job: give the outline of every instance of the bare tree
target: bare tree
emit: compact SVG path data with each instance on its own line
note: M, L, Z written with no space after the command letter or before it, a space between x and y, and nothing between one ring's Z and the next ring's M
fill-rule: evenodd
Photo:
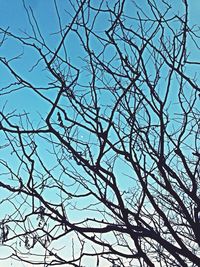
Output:
M179 1L154 0L142 1L94 1L86 0L66 1L66 11L60 9L60 2L55 0L54 6L59 29L51 35L43 33L33 9L23 2L30 28L20 34L1 28L1 46L3 50L8 45L23 47L23 52L0 57L1 69L6 69L7 79L0 92L1 97L0 130L1 140L0 155L1 221L0 228L2 245L12 247L13 258L46 266L129 266L151 267L178 266L185 267L200 266L200 199L199 194L200 164L200 108L199 65L198 59L199 41L199 25L192 25L192 8L187 0Z

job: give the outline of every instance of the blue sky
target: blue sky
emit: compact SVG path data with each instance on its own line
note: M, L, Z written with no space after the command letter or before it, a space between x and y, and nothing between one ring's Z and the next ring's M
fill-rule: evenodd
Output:
M26 64L21 64L21 61L13 61L13 67L27 79L32 79L37 87L47 85L51 78L44 73L46 72L41 71L42 67L32 72L29 71L33 62L38 56L30 49L25 49L20 45L11 41L7 41L0 49L0 56L8 55L10 58L18 54L24 53L23 57ZM36 17L42 33L44 33L47 41L52 47L58 45L57 34L49 35L49 33L56 33L59 26L58 20L55 12L53 0L25 0L26 6L30 4ZM5 108L8 111L16 108L18 113L27 110L32 114L33 122L37 125L40 114L37 112L43 113L47 112L49 108L48 104L30 91L24 90L23 91L14 93L8 99L8 95L1 96L0 103L0 109L8 101ZM28 27L28 20L27 15L24 10L22 1L18 0L0 0L0 25L3 29L9 27L10 31L20 35L21 31L31 31L30 24ZM71 34L67 42L67 50L69 57L72 57L74 62L80 67L80 56L83 56L82 50L73 34ZM64 25L70 21L70 17L68 13L73 13L71 6L64 0L60 0L58 6L62 15L62 23ZM199 24L200 4L194 0L190 7L190 12L189 16L192 24ZM0 88L12 79L8 72L0 66L1 77L0 84ZM200 60L200 53L195 48L192 52L195 60ZM105 20L103 23L99 20L98 25L99 29L105 28ZM14 263L13 265L17 267L26 266L30 267L25 264L18 264ZM10 261L7 265L5 263L4 267L12 266ZM120 171L123 161L119 166L117 170ZM177 1L177 10L179 7L179 3L183 1ZM129 5L127 3L127 9L131 14L131 10L128 9ZM0 246L0 253L3 253ZM84 83L86 78L82 79ZM46 152L41 149L44 154ZM12 156L8 155L8 159ZM121 173L125 173L123 169ZM128 172L127 167L125 172ZM145 6L144 9L146 11ZM102 101L103 104L104 99Z

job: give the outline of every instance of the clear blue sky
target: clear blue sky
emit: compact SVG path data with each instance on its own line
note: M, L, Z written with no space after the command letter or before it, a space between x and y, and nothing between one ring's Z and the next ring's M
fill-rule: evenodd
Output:
M50 45L56 45L57 43L56 35L47 35L58 31L58 20L56 16L53 0L25 0L27 7L30 4L40 26L41 31L47 39ZM0 27L5 28L9 27L9 30L17 34L21 34L21 30L26 31L28 27L30 29L30 25L28 26L28 22L27 15L24 10L23 3L21 0L0 0ZM21 45L17 45L9 41L2 47L0 47L0 56L8 55L12 57L23 52L26 64L21 64L21 61L13 63L16 69L28 79L34 79L34 81L37 86L49 83L49 77L43 75L40 69L30 74L29 70L36 55L28 50L24 51ZM19 93L14 93L7 103L8 110L17 108L19 113L25 109L32 113L36 123L37 123L38 111L43 111L48 110L48 105L42 101L36 96L29 91L24 91L23 94ZM197 24L200 26L199 16L200 12L200 4L198 0L190 1L190 12L189 16L192 24ZM78 57L82 55L78 42L77 44L72 34L67 45L69 55L73 55L74 60L77 60L77 65L79 61ZM67 0L58 0L59 8L63 21L62 20L63 25L69 22L70 18L64 10L70 13L73 13L72 9ZM0 88L10 81L11 77L5 69L0 66L1 79L0 80ZM2 266L7 267L14 266L16 267L29 266L25 264L17 264L10 260ZM0 97L0 110L8 99L7 95ZM193 50L193 56L196 61L200 61L200 56L199 51ZM0 246L0 257L7 255ZM177 0L177 10L182 2L181 0ZM129 1L132 0L127 0L127 9L128 11Z

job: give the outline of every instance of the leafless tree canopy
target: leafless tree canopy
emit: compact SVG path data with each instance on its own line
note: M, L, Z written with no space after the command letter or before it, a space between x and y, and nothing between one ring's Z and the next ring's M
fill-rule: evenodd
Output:
M27 29L17 33L8 28L0 28L1 55L0 59L2 75L0 94L1 99L0 122L0 207L0 245L12 248L12 257L44 266L56 266L143 267L189 267L200 266L200 189L199 185L200 173L200 121L199 52L200 40L199 29L192 17L192 1L150 0L139 1L123 0L103 1L87 0L65 1L66 9L60 6L63 1L53 2L57 25L47 33L43 29L33 9L23 2L29 24Z

